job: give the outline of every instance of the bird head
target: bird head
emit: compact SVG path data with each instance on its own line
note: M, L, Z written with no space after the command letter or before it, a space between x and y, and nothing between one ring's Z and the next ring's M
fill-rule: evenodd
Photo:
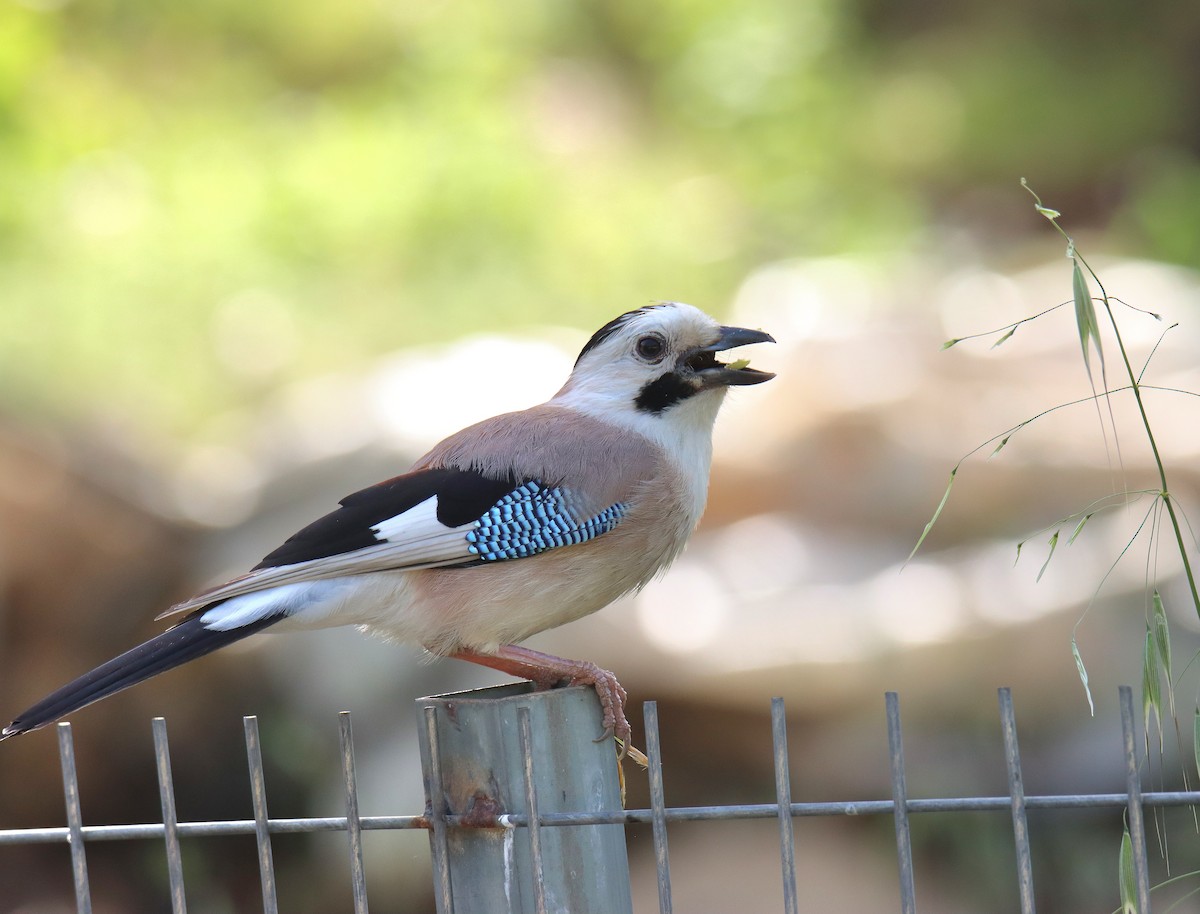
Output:
M642 424L647 420L668 420L689 415L710 425L729 387L759 384L775 377L772 373L751 369L743 359L731 364L719 362L715 354L748 344L775 341L764 331L722 325L699 309L681 302L664 302L625 313L599 328L580 352L569 380L555 399L591 413Z

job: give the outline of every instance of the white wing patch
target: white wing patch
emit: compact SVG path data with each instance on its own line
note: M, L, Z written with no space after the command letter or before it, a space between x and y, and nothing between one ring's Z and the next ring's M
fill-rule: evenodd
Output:
M437 518L438 497L434 495L404 512L380 522L371 528L377 539L392 542L418 541L452 529L445 526Z

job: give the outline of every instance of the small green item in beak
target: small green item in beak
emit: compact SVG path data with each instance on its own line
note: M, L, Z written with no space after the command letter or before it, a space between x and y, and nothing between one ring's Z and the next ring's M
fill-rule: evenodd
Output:
M751 360L743 358L734 361L728 364L727 368L731 370L739 370L745 368L749 365L750 361Z

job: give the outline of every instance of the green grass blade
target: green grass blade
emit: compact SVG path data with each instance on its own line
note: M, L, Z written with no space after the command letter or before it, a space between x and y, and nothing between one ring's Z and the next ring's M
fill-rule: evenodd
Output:
M1035 198L1035 210L1050 221L1053 222L1061 216L1060 212L1043 205L1040 197L1029 185L1026 178L1021 177L1020 182L1021 186L1029 192Z
M1087 522L1094 516L1094 512L1084 515L1079 522L1068 539L1068 545L1073 544Z
M1148 627L1146 631L1143 654L1143 705L1144 727L1147 743L1149 742L1151 730L1151 715L1153 711L1159 732L1159 748L1161 753L1163 746L1163 738L1161 696L1161 675L1153 630Z
M1078 674L1088 702L1090 713L1094 718L1095 712L1094 702L1090 687L1088 674L1074 635L1071 640L1071 647ZM1197 732L1200 733L1200 708L1197 712ZM1200 770L1200 752L1198 752L1197 759L1198 770ZM1200 736L1197 736L1197 743L1200 747Z
M1165 607L1159 592L1156 588L1153 592L1153 628L1157 653L1160 665L1165 675L1169 711L1171 718L1177 722L1174 698L1174 682L1172 670L1170 636L1168 619L1165 613Z
M1170 637L1168 621L1165 612L1165 608L1159 592L1156 588L1153 592L1153 611L1155 640L1160 660L1165 671L1168 682L1172 682Z
M933 515L926 525L917 542L906 560L906 564L913 558L934 526L948 501L955 479L958 468L957 466L951 471L948 484L938 505Z
M993 343L990 349L996 349L1011 338L1015 333L1016 327L1015 325L1011 328Z
M1197 770L1198 776L1200 776L1200 706L1195 710L1193 724L1193 741L1194 759Z
M1055 530L1049 540L1049 552L1044 563L1038 573L1036 581L1040 582L1043 575L1050 562L1053 555L1056 549L1059 538L1059 531Z
M1094 305L1086 279L1076 259L1073 263L1072 282L1076 321L1085 365L1090 374L1091 369L1090 358L1090 342L1094 343L1099 357L1103 359L1098 324Z
M1121 904L1121 914L1138 914L1136 884L1134 870L1132 843L1127 825L1123 831L1119 859L1119 888Z

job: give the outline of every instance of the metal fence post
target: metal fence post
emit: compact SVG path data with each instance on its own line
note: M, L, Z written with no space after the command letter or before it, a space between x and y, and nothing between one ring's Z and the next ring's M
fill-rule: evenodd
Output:
M430 832L435 860L444 859L449 872L448 891L439 892L438 914L536 914L539 908L564 914L631 914L632 906L624 829L622 824L568 825L531 829L512 827L511 816L526 826L530 796L538 813L622 813L615 747L611 739L596 740L602 731L600 706L593 689L574 688L535 692L528 682L494 688L422 698L417 701L421 755L429 809L447 816L447 828ZM540 887L534 881L539 870L543 876Z

